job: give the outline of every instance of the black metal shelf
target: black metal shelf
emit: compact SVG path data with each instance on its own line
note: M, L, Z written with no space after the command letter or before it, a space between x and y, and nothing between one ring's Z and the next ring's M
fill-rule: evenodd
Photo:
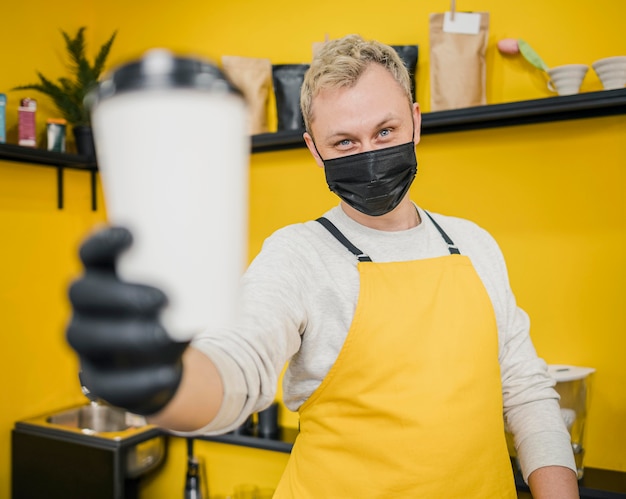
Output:
M540 123L626 114L626 89L621 89L582 93L568 96L560 96L507 103L480 106L451 110L423 113L421 131L422 135ZM302 136L304 130L292 130L275 133L258 134L252 137L252 152L262 152L283 150L306 147Z
M441 133L510 126L550 122L626 114L626 88L622 89L598 91L565 96L560 96L524 101L480 106L469 108L428 113L423 114L422 129L423 134Z
M276 151L280 151L292 149L302 148L306 147L303 137L304 130L288 130L279 132L258 134L252 136L252 153L258 153Z
M57 205L58 209L63 209L64 203L64 168L79 170L90 172L90 180L92 203L92 209L94 212L97 208L96 185L97 180L96 176L97 170L97 166L94 160L87 157L75 154L57 152L40 149L9 144L0 144L0 160L44 166L53 167L57 169Z
M620 89L589 92L567 96L550 97L538 99L433 112L423 114L421 131L423 135L560 121L626 114L626 88ZM0 160L39 165L57 168L58 209L63 209L63 170L67 168L90 172L92 199L92 211L97 209L96 188L97 163L88 157L74 154L54 152L8 144L0 144ZM302 136L304 130L289 130L272 133L257 134L251 137L251 153L259 153L304 148L306 146Z
M60 167L91 171L97 171L95 160L77 154L65 153L15 145L11 144L0 144L0 159L5 160L49 166Z
M221 435L195 437L196 439L259 449L286 453L290 453L296 438L299 433L297 429L284 427L279 429L278 434L271 437L267 437L259 436L254 429L249 433L241 433L233 432Z

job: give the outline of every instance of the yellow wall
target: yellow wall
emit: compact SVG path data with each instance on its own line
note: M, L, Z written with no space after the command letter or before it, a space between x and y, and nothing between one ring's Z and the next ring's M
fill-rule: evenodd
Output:
M626 436L622 425L626 417L626 370L624 366L626 315L623 304L626 282L624 257L626 214L625 202L626 116L426 136L418 148L420 171L412 192L415 201L432 210L472 218L492 232L504 250L518 302L531 314L533 339L539 352L548 362L596 366L588 430L586 464L626 472ZM8 91L13 86L33 81L35 68L53 76L63 74L62 42L58 29L72 31L87 24L90 49L98 46L116 29L120 31L109 61L115 65L157 45L217 59L226 54L269 58L275 63L309 61L312 42L353 32L394 44L420 45L417 88L423 110L428 111L428 13L446 10L448 1L419 2L400 0L388 5L369 0L300 4L288 1L173 2L61 0L54 5L38 0L26 7L14 2L3 14L3 28L0 32L0 90L8 94L9 140L15 142L17 99L27 94ZM57 211L54 169L0 162L0 316L3 320L4 342L0 365L3 392L0 419L0 497L9 496L10 432L14 421L83 400L76 384L76 362L63 341L63 328L67 319L66 286L79 269L75 254L76 245L89 228L105 219L104 209L91 213L88 175L82 172L66 172L66 210ZM456 4L459 8L491 12L487 97L490 104L551 96L541 75L518 58L503 58L495 49L495 41L504 37L524 37L550 65L579 62L588 64L601 57L626 54L623 26L626 4L617 0L597 0L591 10L565 1L512 3L492 0ZM313 217L336 203L324 183L323 175L304 150L254 155L251 162L251 205L250 256L256 254L263 239L279 226ZM281 454L200 442L197 451L205 460L213 492L229 492L234 484L249 481L271 486L277 479L287 456ZM182 486L184 446L176 439L165 471L145 483L145 498L176 497ZM39 125L55 112L43 97L33 95L40 101ZM600 90L600 82L591 70L583 84L583 91ZM294 425L294 416L284 416L287 424Z
M10 497L10 431L16 421L84 400L76 382L77 362L64 342L62 330L68 311L65 289L78 270L75 248L80 238L97 222L105 219L103 211L92 213L90 209L89 175L85 173L68 171L65 175L66 210L56 210L56 173L54 169L0 161L0 310L2 342L0 353L0 497ZM8 142L16 143L17 102L21 94L9 90L14 86L35 81L35 69L40 69L44 74L61 75L63 70L60 28L72 30L83 24L91 24L93 10L88 2L69 2L63 9L41 2L30 3L18 2L3 6L3 25L0 34L0 92L8 94ZM46 116L51 116L53 106L34 94L40 106L39 131L43 131Z

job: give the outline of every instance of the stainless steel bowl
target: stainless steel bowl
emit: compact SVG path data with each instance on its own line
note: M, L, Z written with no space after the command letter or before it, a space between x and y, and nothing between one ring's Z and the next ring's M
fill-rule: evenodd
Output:
M47 422L76 429L91 431L99 433L104 432L119 432L127 429L132 426L127 420L127 412L121 409L97 403L91 403L91 404L54 414L47 418Z

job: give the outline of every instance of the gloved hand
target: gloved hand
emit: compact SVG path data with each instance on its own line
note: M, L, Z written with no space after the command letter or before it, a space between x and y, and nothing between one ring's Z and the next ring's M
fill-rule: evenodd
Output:
M141 415L154 414L163 408L175 394L182 376L182 355L188 344L173 342L159 322L159 312L167 303L167 297L159 289L145 285L123 282L117 276L115 265L117 256L132 244L132 236L128 230L118 227L105 229L88 238L80 248L80 256L85 268L85 275L71 285L69 295L74 313L67 329L67 339L72 348L79 354L82 369L81 380L92 395L113 405Z

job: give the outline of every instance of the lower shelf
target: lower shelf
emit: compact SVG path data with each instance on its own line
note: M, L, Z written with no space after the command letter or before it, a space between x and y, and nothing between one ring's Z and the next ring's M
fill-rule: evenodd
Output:
M299 433L297 429L289 428L280 428L276 436L268 437L259 436L254 430L250 433L240 433L232 432L224 435L206 436L197 437L198 440L203 440L266 450L286 453L290 453L295 442L296 438Z

